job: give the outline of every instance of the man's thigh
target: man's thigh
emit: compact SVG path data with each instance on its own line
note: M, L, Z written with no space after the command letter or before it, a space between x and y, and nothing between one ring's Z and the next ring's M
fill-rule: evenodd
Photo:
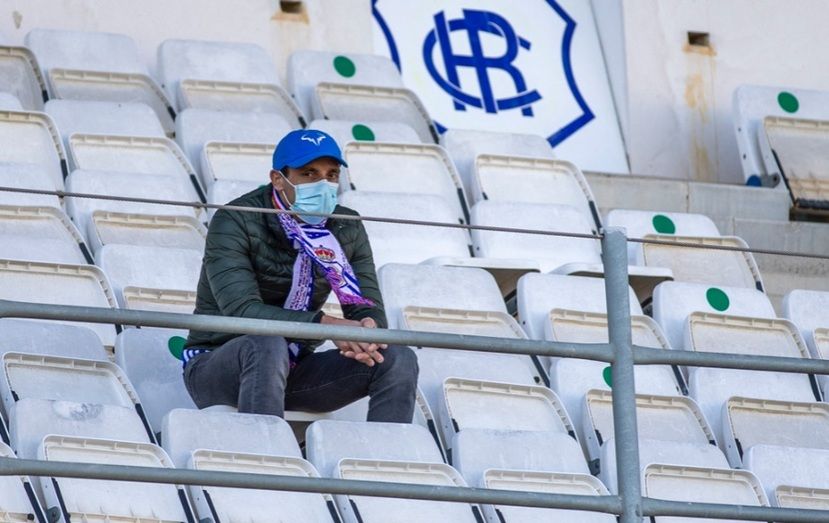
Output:
M343 407L368 395L373 369L354 360L344 357L335 349L311 354L302 359L289 375L285 395L285 409L312 412L329 412Z

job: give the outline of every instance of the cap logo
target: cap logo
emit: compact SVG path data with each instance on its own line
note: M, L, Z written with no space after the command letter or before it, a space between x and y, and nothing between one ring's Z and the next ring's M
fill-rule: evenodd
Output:
M315 137L311 136L307 134L304 134L301 136L301 140L310 142L317 146L319 146L322 140L323 140L327 137L326 136L321 134Z

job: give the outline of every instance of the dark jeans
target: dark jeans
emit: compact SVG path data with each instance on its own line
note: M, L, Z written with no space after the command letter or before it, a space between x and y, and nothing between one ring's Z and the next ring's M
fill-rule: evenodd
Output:
M417 357L409 347L393 345L382 351L384 362L370 367L341 355L336 349L311 354L300 360L294 368L290 368L288 347L284 338L275 336L242 335L209 352L198 355L188 362L184 370L184 383L195 403L200 409L215 405L230 405L238 408L239 412L276 415L283 417L285 409L312 412L328 412L336 410L369 395L368 421L411 423L413 418L418 374Z

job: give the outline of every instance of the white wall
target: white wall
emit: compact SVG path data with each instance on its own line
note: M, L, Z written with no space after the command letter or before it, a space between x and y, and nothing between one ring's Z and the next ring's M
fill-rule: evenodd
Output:
M734 88L743 83L773 85L829 90L829 57L826 24L829 19L829 3L825 0L593 0L605 47L617 45L620 23L624 37L624 81L619 73L610 75L617 97L621 94L620 111L632 172L706 181L743 183L731 117L731 99ZM686 46L688 31L710 32L711 53L695 51ZM616 60L609 68L611 72L620 68L617 53L605 53L606 60ZM622 19L618 19L617 8L620 2L623 8Z
M295 15L283 13L278 0L0 0L0 42L22 44L26 33L33 28L50 28L123 33L136 40L145 62L154 72L157 46L165 39L174 38L248 42L258 44L271 52L278 70L284 79L284 65L289 53L296 48L335 49L353 52L370 52L372 47L370 0L305 0L304 14Z

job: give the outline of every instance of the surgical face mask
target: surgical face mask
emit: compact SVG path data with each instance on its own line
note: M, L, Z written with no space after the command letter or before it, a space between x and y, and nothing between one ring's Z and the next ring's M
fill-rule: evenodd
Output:
M308 212L329 214L333 212L338 200L338 184L324 180L312 183L300 184L294 185L283 176L284 180L295 189L295 200L290 209L299 213L299 216L303 221L312 225L317 225L323 222L326 218L322 216L310 216L302 214L303 211Z

